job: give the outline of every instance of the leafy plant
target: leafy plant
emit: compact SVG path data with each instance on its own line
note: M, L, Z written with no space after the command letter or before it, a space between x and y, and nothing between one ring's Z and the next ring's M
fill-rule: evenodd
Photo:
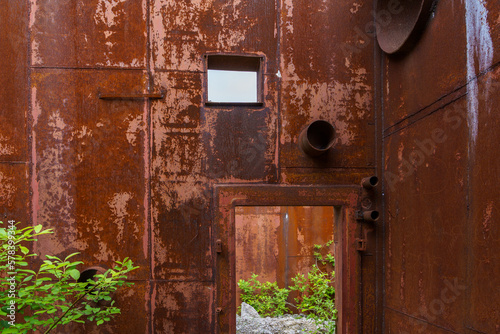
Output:
M295 299L297 309L302 313L306 314L308 318L310 318L321 321L329 321L334 322L337 318L337 311L335 308L335 289L332 285L334 277L334 273L329 274L320 270L317 265L313 265L312 269L307 274L307 276L303 274L297 274L292 280L295 284L289 288L292 290L299 292L299 296Z
M315 244L314 246L314 250L313 255L316 260L317 263L320 262L324 265L331 264L334 268L335 264L335 260L332 254L327 252L328 253L324 254L321 253L323 249L328 249L334 241L335 240L331 240L329 241L323 245Z
M55 256L46 255L46 258L36 271L29 268L27 259L38 255L30 252L26 244L38 240L34 237L54 232L49 229L42 230L41 225L27 227L19 230L16 225L12 224L8 227L0 227L0 273L2 277L0 283L0 314L5 320L0 320L0 328L4 334L11 333L26 333L31 330L37 330L44 333L48 333L59 325L64 325L72 322L83 323L87 321L95 322L98 326L121 312L110 296L121 286L129 286L133 284L125 281L129 272L136 269L130 259L126 258L121 262L117 261L114 267L86 282L78 282L81 273L75 268L84 262L72 260L78 253L73 253L62 259Z
M268 282L262 283L257 280L258 275L252 273L252 277L247 281L240 279L238 285L242 292L241 297L242 301L252 306L260 315L265 316L276 317L287 313L288 309L286 303L290 290L285 288L281 289L278 286L276 282Z
M273 317L289 313L291 312L290 306L307 316L307 318L314 319L319 327L321 333L335 333L337 314L335 307L335 289L333 285L335 276L335 271L324 272L318 267L318 262L325 266L331 265L333 270L335 263L334 255L324 251L334 242L332 240L323 245L314 245L314 251L313 255L317 262L315 263L307 274L298 274L292 279L293 285L286 288L280 289L276 282L268 282L262 283L257 280L258 275L254 274L248 281L243 280L239 280L238 285L241 290L241 300L252 306L260 315ZM286 302L290 291L297 291L298 297L294 298L296 305Z

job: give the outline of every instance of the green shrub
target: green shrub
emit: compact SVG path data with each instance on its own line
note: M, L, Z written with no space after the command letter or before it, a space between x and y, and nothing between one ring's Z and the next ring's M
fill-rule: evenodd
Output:
M0 286L0 316L4 319L0 320L0 328L3 334L14 333L26 333L31 330L37 330L44 333L48 333L59 325L64 325L72 322L83 323L87 321L94 322L98 325L110 320L115 315L120 313L120 309L116 307L110 295L122 286L133 284L124 282L129 272L136 269L130 259L126 258L121 262L117 261L115 266L101 275L95 275L93 280L85 282L77 282L81 272L75 268L84 262L72 260L78 253L69 254L64 260L49 254L37 270L30 269L26 258L38 256L29 252L28 243L36 241L35 237L53 232L49 230L43 230L41 225L19 229L11 223L6 227L0 227L0 273L1 277Z
M252 273L252 277L247 281L241 279L238 283L239 288L242 290L241 299L244 302L250 305L262 316L276 317L284 314L288 312L286 302L290 290L286 289L280 289L276 282L268 282L262 283L257 280L258 275Z
M295 284L289 288L292 290L299 292L299 296L295 299L297 309L308 317L321 322L330 322L329 327L335 327L335 321L337 318L337 311L335 308L335 288L331 285L333 284L334 274L329 274L320 270L317 265L313 265L312 269L307 274L307 276L303 274L297 274L292 280ZM330 333L334 331L326 331Z
M298 274L292 279L293 285L286 288L280 289L276 282L268 282L262 283L257 280L258 275L254 274L248 281L242 279L238 281L238 285L241 290L241 301L251 305L262 316L269 316L274 317L292 312L290 306L294 309L306 315L308 318L316 320L317 325L321 327L320 333L334 333L335 331L337 316L337 311L335 307L335 289L333 285L335 273L332 269L331 273L323 272L318 266L318 261L324 266L330 265L333 269L335 262L333 255L329 253L322 254L322 250L330 246L334 241L330 241L324 245L314 245L314 256L316 262L308 273L304 274ZM294 298L296 304L287 303L287 299L290 291L298 291L298 297Z

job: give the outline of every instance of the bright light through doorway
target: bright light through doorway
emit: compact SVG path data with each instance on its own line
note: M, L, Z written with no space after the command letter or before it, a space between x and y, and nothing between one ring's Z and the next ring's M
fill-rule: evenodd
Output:
M208 69L208 101L211 102L234 103L251 103L258 102L257 93L257 72L251 71L238 71L216 70L212 70Z

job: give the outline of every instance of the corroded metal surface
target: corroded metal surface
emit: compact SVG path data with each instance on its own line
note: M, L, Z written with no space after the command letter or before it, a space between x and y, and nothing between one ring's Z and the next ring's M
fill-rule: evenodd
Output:
M213 191L218 184L297 185L358 185L361 178L375 174L375 141L373 36L361 36L355 28L370 23L372 5L346 1L178 1L170 0L2 1L0 37L6 42L0 49L1 97L0 124L0 204L4 217L56 229L56 235L42 238L35 248L41 254L63 255L80 250L85 266L111 266L114 261L129 255L141 268L130 277L137 285L117 296L123 313L105 328L72 328L71 332L157 333L210 333L218 330L216 297L225 298L225 282L218 281L214 227L218 226ZM262 56L263 107L206 106L206 55L215 53ZM343 332L363 331L364 323L373 323L374 299L380 299L381 290L375 291L375 268L382 266L370 256L378 252L373 239L369 239L367 253L355 252L355 239L364 236L361 226L354 222L342 250L346 268L342 275L346 288L338 297L341 304L361 299L360 290L369 302L362 310L367 320L363 322L355 311L360 304L353 302L344 308ZM338 134L336 145L324 158L312 160L298 149L299 131L316 118L332 122ZM353 217L362 200L343 197L349 208L344 217ZM360 288L361 263L365 263Z
M47 1L31 0L30 5L31 62L32 66L73 68L82 67L146 68L147 60L147 15L146 0L109 0Z
M341 167L364 168L374 167L373 138L374 134L372 105L373 99L373 58L373 45L367 45L373 40L368 40L358 48L359 38L353 28L357 26L364 27L370 20L370 6L347 1L331 2L283 1L281 5L281 72L282 76L281 105L280 161L282 168L281 178L285 183L288 172L296 174L298 168L308 167L304 173L311 173L312 168ZM332 123L336 131L335 149L328 152L319 162L309 158L303 153L296 150L300 133L305 126L315 119L322 119Z
M22 1L18 2L6 1L0 1L1 8L0 15L0 37L2 44L0 51L0 97L1 101L0 116L0 156L0 162L26 162L28 152L28 140L26 133L28 124L27 119L28 102L26 96L28 89L28 65L26 61L28 54L28 46L26 42L27 28L27 15L28 5Z
M144 136L144 102L101 101L95 96L101 86L109 90L134 91L143 85L143 74L139 71L72 71L45 69L32 70L33 164L31 189L33 193L33 224L41 223L56 230L57 234L41 239L39 250L41 254L53 253L58 254L80 251L90 265L111 264L121 254L133 254L135 261L142 267L135 277L148 278L148 237L145 216L145 154L146 140Z
M9 220L15 220L29 225L29 186L28 143L27 128L28 124L27 113L28 102L26 98L28 90L28 70L27 61L28 49L26 41L27 27L27 3L23 2L1 1L0 22L0 39L2 43L0 50L0 192L0 218L5 224Z
M409 54L385 59L384 78L385 107L384 146L386 209L386 302L385 313L386 333L497 333L500 329L500 311L498 281L500 274L498 251L498 217L498 158L498 115L493 107L499 103L499 21L500 7L497 1L474 1L452 2L440 1L423 37Z

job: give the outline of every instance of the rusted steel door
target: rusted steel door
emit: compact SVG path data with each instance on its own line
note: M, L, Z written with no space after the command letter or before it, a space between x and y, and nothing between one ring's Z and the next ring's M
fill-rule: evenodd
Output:
M324 187L290 186L270 186L237 185L233 186L218 186L215 190L215 211L214 242L216 246L214 250L216 279L215 295L216 319L216 333L235 333L236 325L236 281L237 277L236 264L236 217L250 207L290 207L316 206L325 207L333 207L335 216L333 228L334 240L334 252L336 256L336 304L339 312L338 333L358 333L360 316L362 312L360 302L360 256L357 250L357 236L360 231L360 227L356 220L356 212L358 207L360 188L353 186L328 186ZM277 240L278 246L282 247L283 240ZM317 226L317 230L323 230L325 226Z

